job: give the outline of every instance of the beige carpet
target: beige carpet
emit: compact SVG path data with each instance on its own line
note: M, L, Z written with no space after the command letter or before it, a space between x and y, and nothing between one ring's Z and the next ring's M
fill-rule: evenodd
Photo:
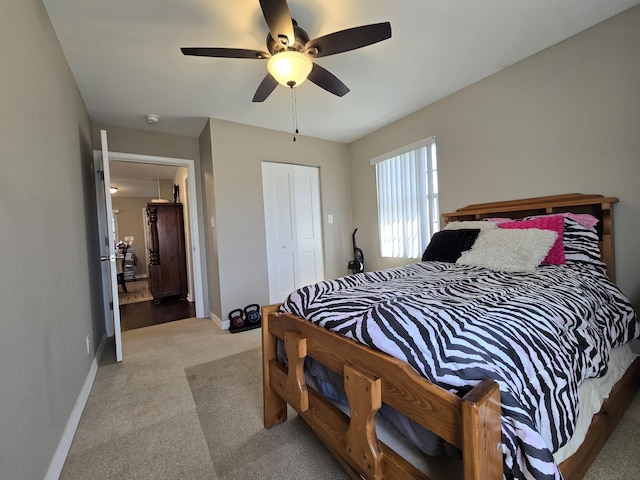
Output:
M144 279L140 279L133 282L126 282L127 293L123 291L121 286L119 286L118 297L119 304L122 305L153 300L152 292L150 292L148 280Z
M201 426L218 478L227 480L246 479L272 479L293 480L302 479L327 480L348 479L348 476L324 446L292 409L288 421L267 430L262 427L262 378L260 350L254 349L185 370L193 396Z
M260 329L234 334L222 331L209 319L192 318L123 332L122 336L124 361L115 363L115 349L112 341L107 342L89 398L83 412L59 480L217 480L214 465L202 431L185 369L244 351L260 347Z

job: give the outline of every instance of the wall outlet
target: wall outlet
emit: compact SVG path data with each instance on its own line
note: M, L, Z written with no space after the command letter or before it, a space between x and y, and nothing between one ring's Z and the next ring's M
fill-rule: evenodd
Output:
M90 335L87 335L86 340L86 344L87 354L90 354L91 349L90 340Z

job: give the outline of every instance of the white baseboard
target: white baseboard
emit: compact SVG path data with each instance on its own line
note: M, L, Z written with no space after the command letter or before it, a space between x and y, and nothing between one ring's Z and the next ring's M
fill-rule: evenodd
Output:
M216 315L210 311L209 314L209 318L222 330L228 330L230 325L230 321L228 320L223 321Z
M104 335L97 349L96 354L91 362L91 366L77 399L50 465L44 480L58 480L65 462L82 414L92 388L98 368L99 362L105 347L107 337Z

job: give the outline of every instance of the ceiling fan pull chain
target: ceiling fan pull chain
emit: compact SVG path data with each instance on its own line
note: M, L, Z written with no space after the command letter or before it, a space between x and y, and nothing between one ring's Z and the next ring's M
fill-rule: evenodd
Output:
M297 101L294 86L290 86L291 91L292 105L292 114L294 133L293 140L295 143L296 139L296 136L299 132L298 128L297 113Z

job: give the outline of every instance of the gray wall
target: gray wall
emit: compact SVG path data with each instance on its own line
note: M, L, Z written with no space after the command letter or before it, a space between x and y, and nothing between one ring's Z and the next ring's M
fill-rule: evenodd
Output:
M362 244L369 269L391 266L394 262L380 258L377 231L375 171L368 159L428 136L435 135L438 149L441 212L452 211L467 204L572 192L595 193L620 197L620 202L615 207L615 238L617 281L636 306L640 305L639 249L637 239L640 235L640 59L640 7L636 7L533 56L390 125L350 145L351 176L360 180L352 183L354 216L360 219Z
M145 130L138 130L99 124L93 124L93 148L98 150L101 148L100 135L101 130L106 129L109 151L115 152L167 157L190 159L196 160L196 168L199 163L199 149L198 140L194 137L168 134Z
M208 228L216 237L218 251L219 291L209 294L220 297L221 311L214 311L222 320L226 320L230 310L253 303L268 304L268 284L261 162L270 161L320 167L321 206L323 215L323 234L326 279L348 274L347 264L352 255L351 246L352 218L348 150L345 144L299 136L293 143L291 134L224 121L210 119L210 129L213 166L211 172L215 197L215 228ZM327 214L334 214L334 224L327 224Z
M8 479L40 479L45 476L91 366L95 351L105 331L102 308L90 120L43 4L40 0L24 0L17 2L3 2L0 18L0 180L0 266L0 477ZM87 334L91 343L90 355L86 350Z
M222 312L220 293L220 275L219 268L217 228L211 226L211 218L216 219L215 187L214 182L210 121L208 121L199 138L202 177L199 184L203 191L203 197L206 239L205 246L208 260L206 269L208 288L204 291L208 291L209 307L209 315L213 314L222 319Z

